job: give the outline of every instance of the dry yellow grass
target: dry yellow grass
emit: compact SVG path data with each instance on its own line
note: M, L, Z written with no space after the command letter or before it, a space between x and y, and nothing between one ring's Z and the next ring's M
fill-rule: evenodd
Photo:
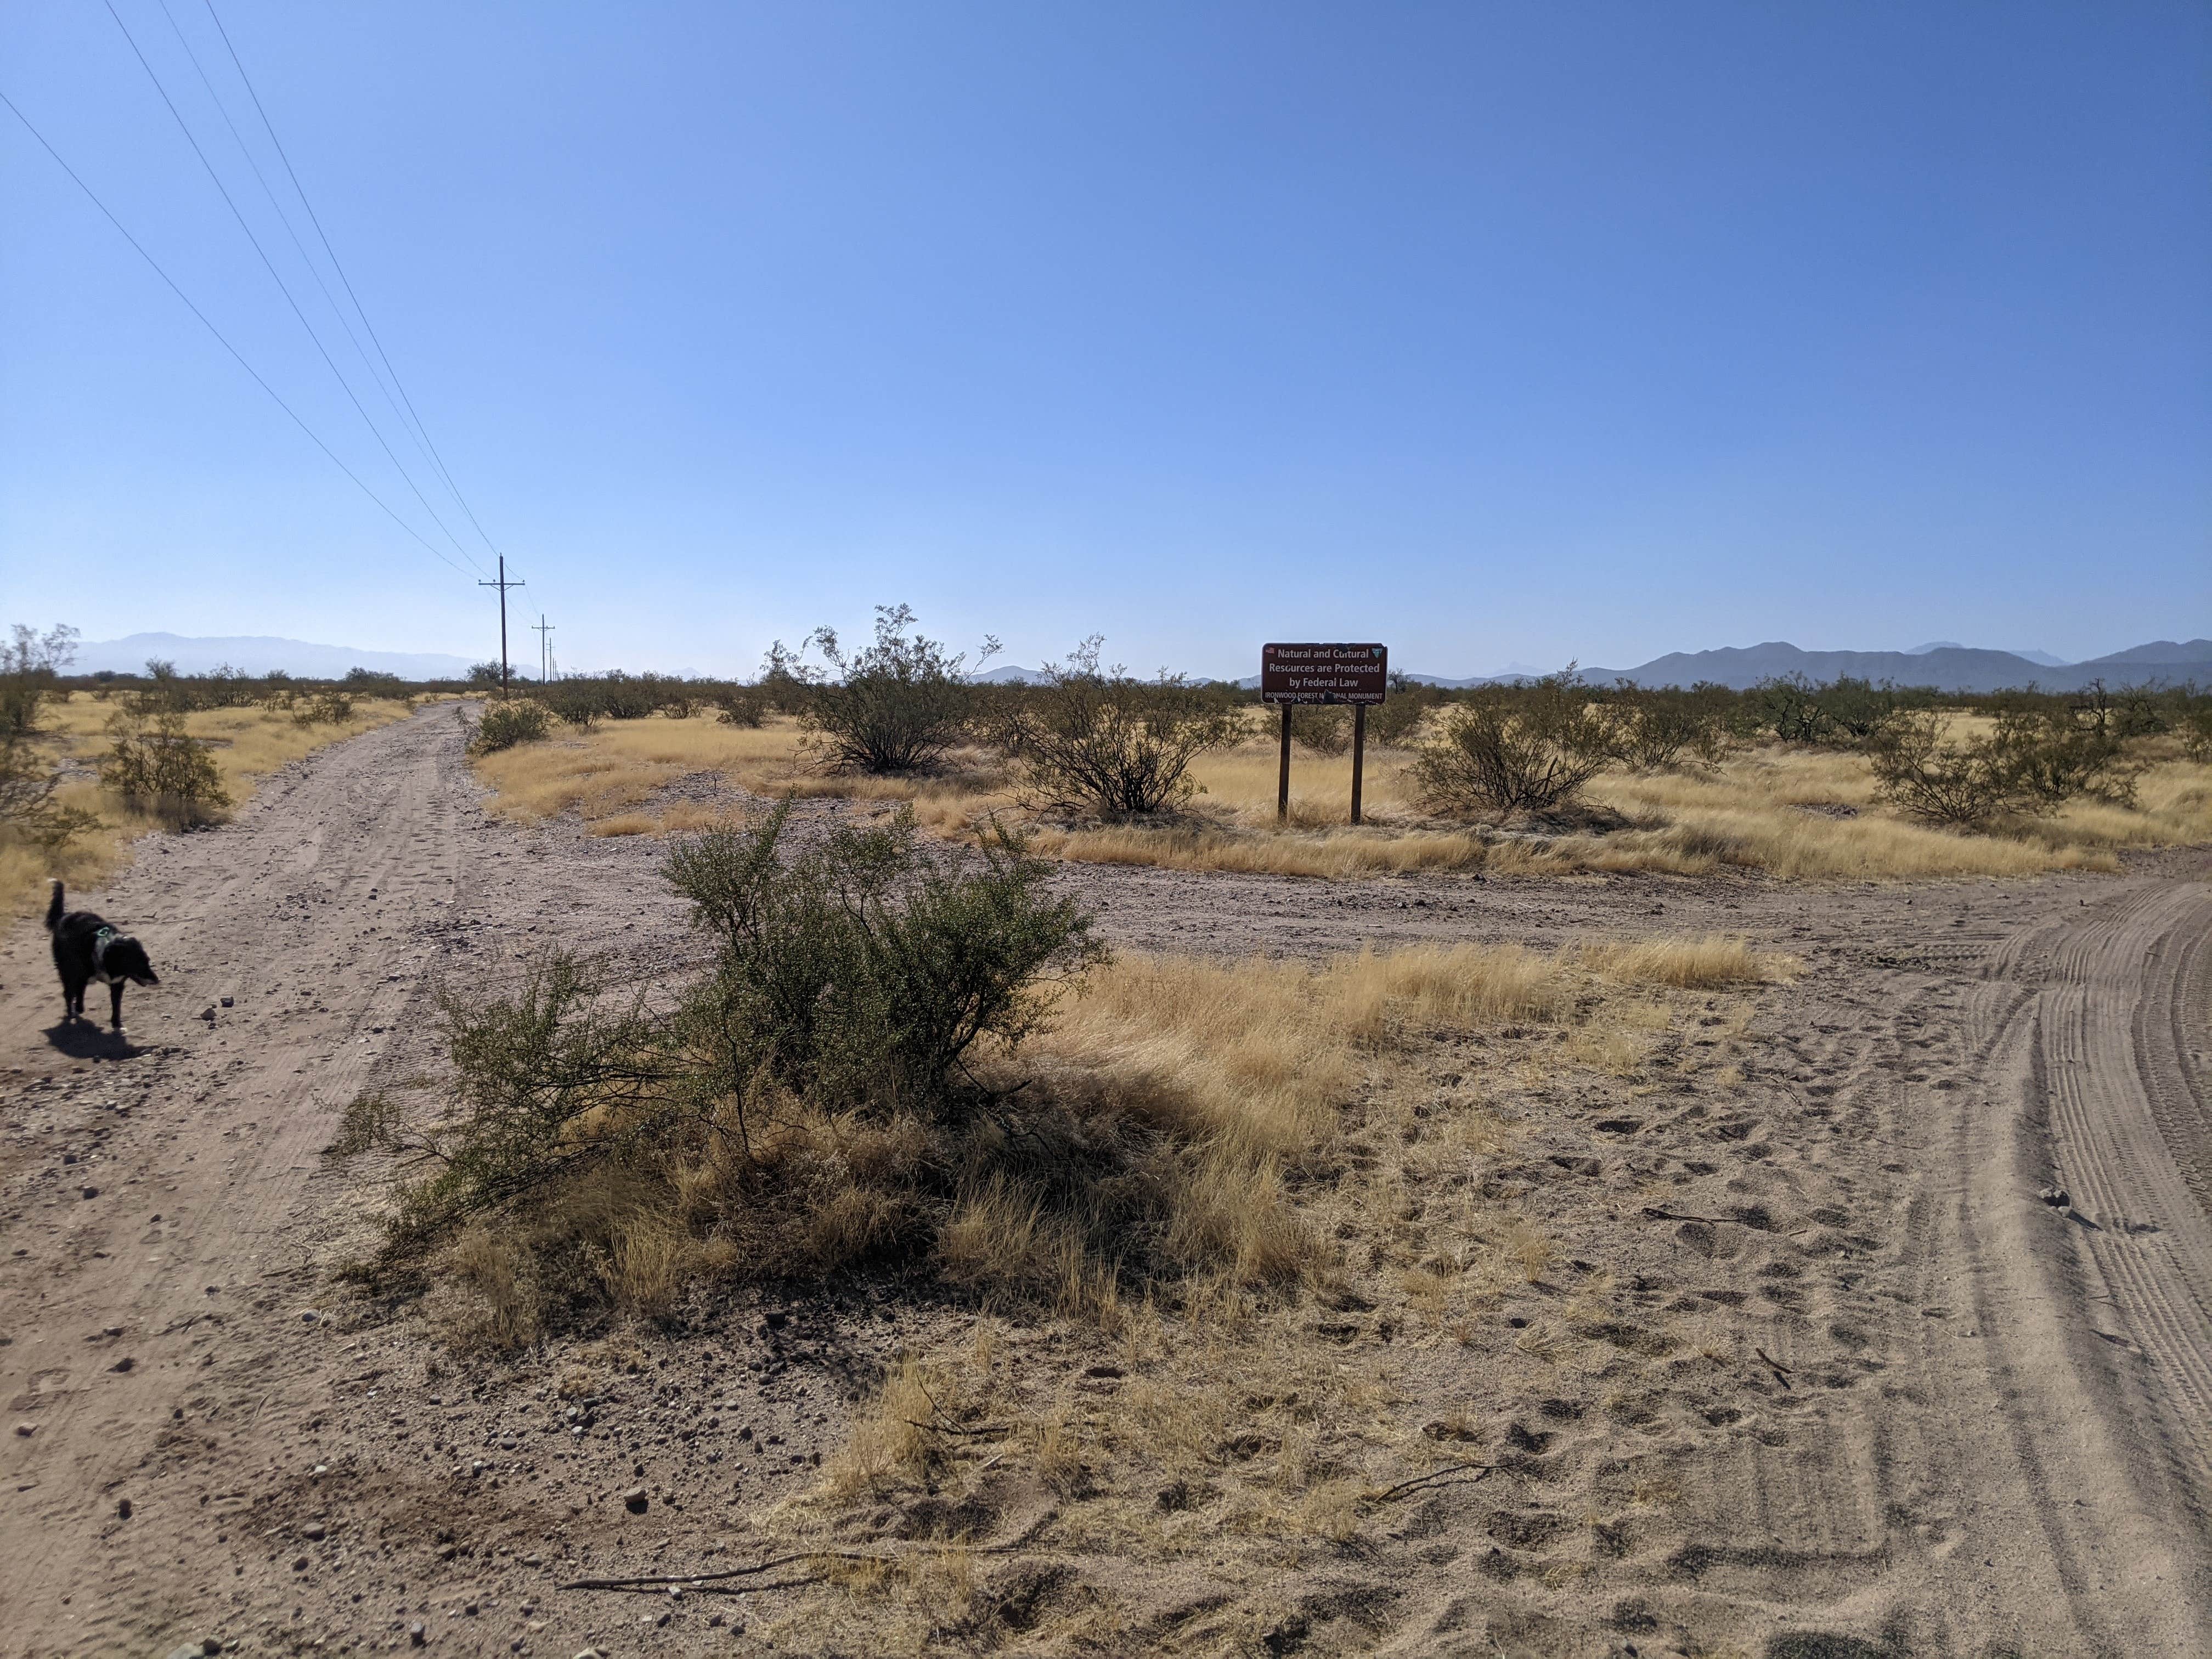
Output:
M209 741L223 787L236 807L252 798L259 779L319 748L405 717L412 709L407 702L361 699L346 721L301 726L288 714L251 708L197 711L185 719L191 735ZM88 777L64 786L59 795L63 804L94 812L103 826L77 837L58 855L33 848L0 844L0 900L9 916L32 914L45 903L47 878L58 876L73 888L94 888L126 861L137 837L161 829L153 817L134 810ZM46 706L40 720L52 735L52 750L85 768L94 768L109 746L104 726L118 704L77 691Z
M1802 881L2030 876L2064 869L2117 870L2119 848L2212 842L2212 766L2184 759L2177 744L2155 749L2134 809L2078 800L2050 817L2021 821L1996 835L1962 835L1917 823L1880 804L1864 757L1850 753L1755 746L1708 770L1601 775L1589 797L1634 826L1612 833L1508 833L1423 816L1410 786L1406 750L1371 749L1363 780L1366 824L1348 825L1350 758L1295 750L1290 822L1276 821L1277 749L1257 734L1231 749L1201 757L1191 771L1201 791L1182 819L1171 824L1033 825L1036 850L1070 861L1345 879L1385 874L1477 871L1504 877L1643 872L1699 876L1733 867ZM653 806L654 792L689 774L711 772L753 793L911 802L925 828L958 835L994 812L1020 819L1011 784L981 753L961 754L948 775L927 780L828 775L811 763L795 721L778 717L757 730L657 716L523 746L477 761L480 774L496 791L495 813L531 822L574 810L594 835L663 834L702 827L716 811L689 801Z
M706 773L766 799L794 795L912 803L924 826L942 831L962 828L979 813L1011 803L994 790L978 755L957 755L953 769L943 778L875 778L825 774L811 759L800 729L790 717L773 717L757 728L725 724L705 714L681 720L657 714L642 720L607 722L587 732L557 730L555 737L475 758L477 774L495 793L488 808L494 815L520 822L542 822L574 811L593 836L664 834L702 828L725 815L726 808L680 800L653 806L655 793L683 778Z
M1602 977L1620 983L1664 986L1680 989L1698 989L1793 980L1803 969L1800 959L1784 953L1756 951L1743 939L1725 934L1598 943L1582 946L1576 955L1581 963Z

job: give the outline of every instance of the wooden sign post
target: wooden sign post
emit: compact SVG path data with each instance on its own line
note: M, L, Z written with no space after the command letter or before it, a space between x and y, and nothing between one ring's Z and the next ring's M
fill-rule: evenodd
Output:
M1384 702L1388 685L1387 648L1380 644L1308 643L1270 643L1263 646L1261 691L1262 702L1281 706L1281 720L1278 809L1279 822L1288 820L1292 714L1296 707L1311 705L1350 705L1353 709L1351 823L1361 823L1365 708Z

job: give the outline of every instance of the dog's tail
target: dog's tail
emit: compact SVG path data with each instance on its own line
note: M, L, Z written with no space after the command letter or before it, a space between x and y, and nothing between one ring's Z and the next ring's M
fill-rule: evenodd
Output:
M63 880L52 878L50 881L51 896L45 919L45 926L50 933L57 927L64 913L64 891Z

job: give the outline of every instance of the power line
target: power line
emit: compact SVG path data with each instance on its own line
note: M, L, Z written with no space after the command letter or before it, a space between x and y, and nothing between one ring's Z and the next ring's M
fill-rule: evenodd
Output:
M227 31L211 0L203 0L251 100L322 245L403 403L414 422L414 428L442 479L490 551L499 552L458 487L404 385L320 222Z
M541 634L541 684L546 683L550 658L550 633L556 630L556 626L545 622L544 615L541 611L541 622L530 627Z
M6 94L0 91L0 100L83 193L235 361L309 438L374 504L434 556L465 577L468 574L406 521L349 467L246 360L67 162Z
M235 219L330 370L410 489L465 559L470 557L396 455L316 332L186 122L111 0L102 1Z
M191 64L299 256L308 270L386 404L427 461L432 460L421 439L409 424L385 380L370 358L313 258L309 254L254 155L171 9L168 0L156 0L176 39ZM476 562L464 547L459 549L472 565Z

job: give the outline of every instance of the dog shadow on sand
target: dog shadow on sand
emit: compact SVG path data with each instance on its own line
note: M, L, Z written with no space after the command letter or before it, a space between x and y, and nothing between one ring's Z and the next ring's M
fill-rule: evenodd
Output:
M64 1019L47 1027L43 1033L52 1048L72 1059L114 1061L131 1059L149 1050L131 1042L127 1030L118 1030L83 1019Z

